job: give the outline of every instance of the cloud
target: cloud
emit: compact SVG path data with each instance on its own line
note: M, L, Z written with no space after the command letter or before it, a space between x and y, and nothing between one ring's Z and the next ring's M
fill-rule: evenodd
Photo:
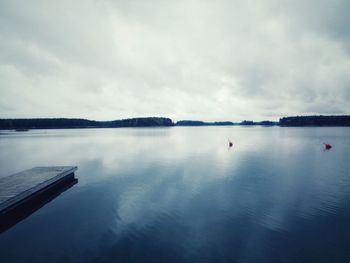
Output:
M350 87L349 19L346 12L349 8L349 1L284 1L268 0L256 2L248 1L95 1L58 1L54 2L34 1L29 5L21 1L1 1L0 6L0 117L81 117L95 119L116 119L137 116L168 116L174 119L229 120L278 118L285 115L304 114L348 114Z

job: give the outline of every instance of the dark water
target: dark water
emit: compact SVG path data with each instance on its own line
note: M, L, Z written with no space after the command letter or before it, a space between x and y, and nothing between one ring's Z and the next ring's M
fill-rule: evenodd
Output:
M136 129L38 130L20 133L10 132L0 132L0 177L36 166L55 165L78 165L78 183L16 225L0 235L0 262L350 262L350 128L206 127L182 128ZM329 151L323 151L323 142L330 142L334 147ZM234 148L228 149L228 137L234 141Z

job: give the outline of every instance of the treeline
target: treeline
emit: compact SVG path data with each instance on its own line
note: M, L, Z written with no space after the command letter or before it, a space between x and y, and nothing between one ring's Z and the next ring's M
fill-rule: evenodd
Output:
M176 122L176 126L226 126L235 125L234 123L229 121L219 122L207 122L191 120L183 120Z
M263 121L257 122L244 120L244 121L238 123L230 122L232 121L214 122L207 122L191 120L182 120L177 122L176 121L176 126L228 126L237 125L250 126L254 125L271 126L278 125L278 122L268 121Z
M131 127L153 127L176 126L230 126L234 125L251 126L255 125L268 126L273 126L277 125L285 127L290 126L350 126L350 115L336 116L324 116L303 116L285 117L280 119L279 122L267 121L263 121L257 122L245 120L239 123L235 123L230 121L216 122L207 122L192 120L182 120L175 123L169 118L156 117L134 118L110 121L98 121L83 119L57 118L45 118L23 119L0 119L0 129L13 129L17 130L36 129L53 129L76 128L108 128Z
M278 122L268 121L269 120L261 121L257 122L244 120L245 121L240 122L239 125L248 126L256 125L267 126L273 126L278 125Z
M227 126L231 125L252 126L280 126L284 127L291 126L350 126L350 115L334 116L325 116L319 115L321 116L302 116L286 117L282 118L277 122L266 120L262 121L258 121L245 120L237 123L228 121L224 122L207 122L192 120L182 120L177 122L175 126Z
M319 115L321 116L303 116L285 117L280 119L279 124L281 126L350 126L350 115L334 116L325 116Z
M167 126L175 126L171 119L167 118L153 117L148 117L146 118L135 118L119 120L109 121L98 121L83 119L57 118L46 118L24 119L0 119L0 129L17 129L15 130L24 129L48 129L81 128L107 128L130 127L144 127Z

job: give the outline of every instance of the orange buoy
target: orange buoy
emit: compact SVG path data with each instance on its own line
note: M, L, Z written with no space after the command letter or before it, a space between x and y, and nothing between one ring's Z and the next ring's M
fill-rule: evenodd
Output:
M332 145L327 143L324 143L325 150L328 150L332 148Z

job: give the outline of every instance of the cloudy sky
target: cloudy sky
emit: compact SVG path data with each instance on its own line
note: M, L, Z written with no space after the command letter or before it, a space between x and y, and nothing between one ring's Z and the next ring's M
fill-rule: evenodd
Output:
M229 0L172 0L130 0L34 1L0 0L0 118L35 117L79 117L100 120L107 120L143 116L166 116L174 119L227 120L237 121L245 119L261 120L268 119L275 120L282 116L302 114L350 114L350 0L261 0L257 1Z

